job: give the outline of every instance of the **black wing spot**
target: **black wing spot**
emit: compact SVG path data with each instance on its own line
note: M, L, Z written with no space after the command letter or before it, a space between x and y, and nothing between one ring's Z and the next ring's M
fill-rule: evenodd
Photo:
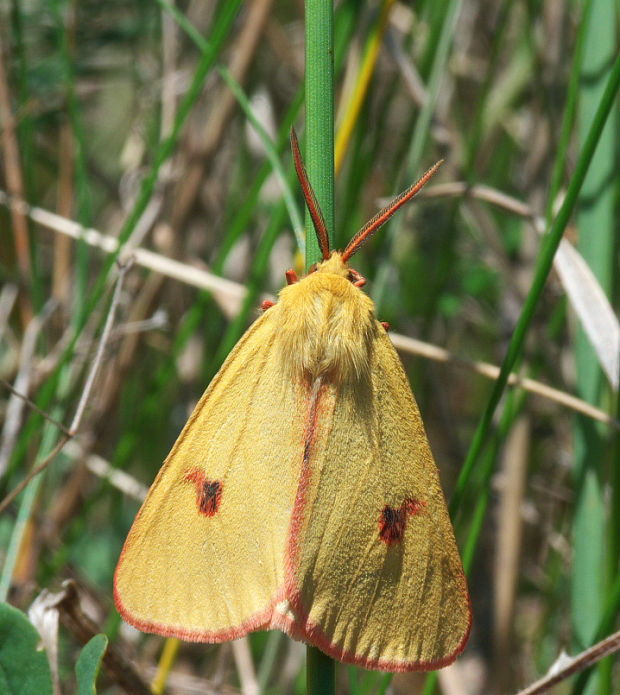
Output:
M399 507L393 507L389 505L385 505L381 513L379 521L379 538L388 545L401 542L403 540L408 517L420 513L425 505L425 502L412 498L408 498L403 501Z
M223 486L221 481L207 479L203 471L195 470L188 473L184 479L195 484L196 492L196 501L198 512L206 516L211 517L215 515L219 510L222 496Z

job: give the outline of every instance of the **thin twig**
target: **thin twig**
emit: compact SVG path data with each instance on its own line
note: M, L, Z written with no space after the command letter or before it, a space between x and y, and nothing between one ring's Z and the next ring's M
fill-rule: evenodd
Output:
M169 320L166 310L162 309L158 309L150 318L138 321L127 321L117 326L113 331L111 335L111 341L119 337L133 334L166 329L169 325Z
M238 283L227 280L185 263L167 257L142 248L136 248L131 250L133 259L136 264L165 276L195 287L236 299L240 306L246 293L245 288ZM78 223L39 207L29 205L23 201L17 201L14 205L19 205L31 219L47 229L81 240L91 246L99 248L107 253L114 253L118 248L118 241L115 237L104 234L93 228L86 228ZM0 189L0 203L9 205L12 198Z
M123 281L126 274L132 264L131 260L119 267L119 272L110 307L92 367L87 379L70 428L73 435L77 432L81 422L86 404L89 398L103 358L104 353L108 338L113 326L117 309L120 303L120 298Z
M256 676L255 670L248 638L246 637L233 641L231 645L238 675L241 685L241 691L242 695L258 695L260 690Z
M428 198L466 196L485 201L529 220L538 232L542 233L545 229L545 219L539 215L528 205L519 200L492 187L482 184L470 185L462 181L455 181L428 186L420 192L418 198Z
M149 488L124 471L113 466L109 462L99 455L92 453L87 453L79 437L70 441L66 443L65 453L69 456L75 459L83 459L87 468L91 473L99 478L104 480L127 496L141 503L144 501Z
M528 466L531 459L531 427L532 415L523 413L516 418L509 431L505 441L501 472L501 483L495 512L497 528L495 536L494 599L494 617L492 666L489 671L495 693L505 692L510 670L508 666L510 661L520 564L522 559L522 542L524 522L522 512L526 488Z
M559 670L553 669L551 673L522 690L517 693L517 695L540 695L546 692L553 686L559 683L574 674L584 670L609 655L620 650L620 630L585 650L576 656L568 660Z
M26 476L0 503L0 515L30 482L34 478L41 473L58 454L67 442L77 433L101 363L108 338L114 322L116 311L120 301L120 294L124 278L132 263L128 262L119 267L119 273L108 313L95 357L68 433L61 438L52 451L45 459L34 467Z
M47 412L42 409L26 395L13 386L4 379L0 379L0 383L15 396L23 401L33 410L39 414L45 419L68 436L72 436L71 431L63 423L49 415Z
M435 361L448 363L494 380L498 377L500 370L498 366L486 362L469 360L461 358L438 346L399 334L391 333L391 339L396 348L402 351L422 356ZM525 390L553 401L620 430L620 421L613 418L607 413L572 395L535 380L512 373L507 382L513 386L517 386Z
M411 57L409 52L404 50L400 39L391 26L386 33L386 45L389 53L392 57L400 70L406 88L417 107L421 107L426 102L428 95L425 85Z
M15 379L15 386L11 386L5 379L0 380L12 393L14 397L9 400L6 410L0 445L0 478L5 474L17 437L22 417L24 401L38 409L27 397L21 395L28 392L33 368L33 358L39 334L46 321L52 313L56 305L55 300L49 300L41 313L33 317L26 327L19 357L19 369Z
M13 283L6 283L3 287L0 293L0 341L3 341L5 332L7 330L9 317L13 309L18 293L17 285Z
M58 442L50 454L31 470L28 474L11 492L7 494L0 504L0 516L21 492L26 488L30 481L40 474L59 453L70 438L69 436L65 435Z

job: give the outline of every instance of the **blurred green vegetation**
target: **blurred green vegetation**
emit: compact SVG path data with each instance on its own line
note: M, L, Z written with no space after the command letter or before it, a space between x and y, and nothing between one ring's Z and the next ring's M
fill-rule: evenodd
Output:
M0 588L10 603L25 611L42 589L58 591L65 578L77 581L96 627L134 661L145 683L152 680L164 639L140 634L121 623L112 603L112 575L124 539L139 505L131 482L149 486L201 392L256 313L263 294L276 294L289 267L303 268L281 186L292 189L302 210L287 140L291 123L304 139L303 6L269 0L180 3L176 19L166 1L10 1L0 6L1 190L111 236L185 265L178 278L135 263L126 273L99 375L86 404L78 436L0 517ZM336 131L350 118L353 130L335 181L336 245L341 248L377 209L441 157L447 161L429 187L356 255L354 265L368 280L367 289L393 330L443 347L459 358L501 364L533 281L541 240L535 229L553 220L568 188L618 53L618 8L607 0L514 3L509 0L421 0L414 4L337 2L334 30ZM455 668L466 693L512 693L545 673L563 649L574 654L618 628L620 529L620 450L616 429L536 394L508 390L460 497L457 534L469 557L474 626L469 645ZM0 376L69 428L109 313L119 256L65 236L7 206L0 204ZM618 401L557 274L551 273L517 358L521 373L573 394L617 418ZM492 392L492 382L462 367L402 352L449 498ZM253 668L248 671L230 646L182 645L168 681L169 693L248 691L254 677L265 693L303 693L304 647L272 632L249 637ZM618 108L609 117L564 237L582 252L618 314ZM0 496L4 498L60 440L60 430L0 385ZM375 674L337 666L339 693L422 692L424 676ZM616 658L598 666L595 679L564 682L556 692L617 693L620 674ZM60 632L60 676L66 693L72 691L81 637L64 622ZM383 38L358 115L349 110L364 58L378 33ZM196 287L189 274L197 268L240 283L248 291L244 297L228 286L209 291ZM282 168L275 174L263 142L250 125L248 107L272 140ZM100 692L122 692L114 673L104 664L99 681ZM248 103L240 103L222 77L223 65L241 86ZM390 5L384 34L379 10Z

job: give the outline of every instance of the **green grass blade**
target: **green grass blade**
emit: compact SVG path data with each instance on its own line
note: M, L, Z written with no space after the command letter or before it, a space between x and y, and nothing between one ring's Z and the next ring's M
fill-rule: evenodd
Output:
M580 650L592 644L602 614L606 593L606 583L613 579L617 570L615 561L609 564L613 572L610 578L606 577L607 540L604 465L605 440L600 428L587 418L577 416L574 444L574 474L576 485L575 513L572 532L573 555L571 601L573 631L576 649ZM615 118L610 118L603 129L580 195L577 224L580 231L578 248L604 290L609 296L612 290L612 262L615 246L615 193L613 184L616 166L617 128L617 112ZM586 33L581 78L581 89L578 112L579 140L587 140L589 126L604 95L608 66L617 54L615 22L617 10L605 0L593 0ZM595 405L599 405L606 383L595 352L583 330L579 329L576 336L575 353L578 396ZM585 692L593 695L612 692L611 659L599 665L595 678L591 678Z
M188 89L181 102L170 134L159 146L154 156L154 161L148 174L143 181L135 205L125 221L119 235L119 247L117 251L107 256L101 272L88 300L86 316L100 300L109 272L122 250L123 245L130 237L153 195L161 167L173 153L184 125L202 90L205 81L228 37L234 21L241 5L241 0L232 0L223 4L223 8L215 23L209 44L210 49L201 56Z
M105 258L102 269L88 297L82 303L79 322L74 322L72 337L64 351L58 365L41 389L36 400L38 406L48 412L54 399L63 404L67 394L57 392L65 382L65 368L71 359L85 322L99 302L105 289L106 279L124 244L130 236L149 202L153 194L161 167L173 152L183 127L192 108L199 96L206 78L214 64L228 36L242 0L235 0L226 4L215 22L211 40L211 51L203 56L199 62L190 85L179 107L171 134L158 148L150 171L143 183L136 204L126 220L119 236L119 249ZM13 461L22 460L29 445L29 439L35 424L41 417L35 414L29 417L13 456ZM5 568L5 579L12 574L12 568ZM51 450L53 444L46 449ZM63 419L61 414L57 419Z
M462 6L462 0L450 0L446 10L441 31L432 64L427 86L427 98L422 107L417 119L408 155L407 162L406 181L412 180L419 176L424 148L428 140L432 117L436 107L441 82L446 70L446 66L454 36L456 23Z
M615 62L604 92L601 98L581 151L563 203L543 243L539 256L533 281L508 346L507 353L502 363L499 375L477 428L458 480L450 506L452 516L459 509L466 485L488 435L492 423L492 419L508 381L508 377L521 353L526 336L552 265L554 256L576 203L595 150L614 102L620 83L620 56Z
M205 81L217 58L229 33L242 0L232 0L224 9L216 21L211 39L211 50L201 57L189 87L179 107L171 133L159 146L154 156L154 160L148 175L143 182L136 203L127 218L119 235L119 248L105 258L102 269L85 303L85 308L81 315L81 325L76 326L74 334L65 351L61 364L65 363L72 355L82 326L102 297L110 270L122 251L123 244L127 241L153 195L161 167L172 154L177 143L182 129L192 108L199 96ZM50 399L44 398L37 404L44 409L49 407Z
M217 65L216 69L235 97L255 131L261 140L272 168L277 176L281 186L284 198L298 246L303 253L305 246L304 228L293 190L289 184L275 144L258 119L243 88L228 69L223 65ZM209 42L200 35L195 28L180 11L165 0L157 0L164 10L168 12L190 37L200 50L205 53L210 49Z
M11 531L11 536L2 567L2 571L0 575L0 602L6 601L15 567L26 531L28 522L32 514L37 497L44 478L43 473L34 478L27 486L21 495L17 517ZM47 423L44 427L43 437L39 449L40 460L44 459L53 449L57 441L59 433L53 425ZM58 420L62 419L63 411L56 407L51 416Z
M553 206L560 189L565 170L566 162L571 141L580 92L580 83L584 50L590 19L592 0L586 0L583 9L575 45L567 93L566 103L563 114L558 145L558 152L555 158L547 200L546 211L546 219L548 225L552 218Z
M401 182L398 188L403 188L421 175L421 165L424 148L428 141L432 117L436 107L442 78L446 70L446 66L454 38L455 25L461 9L462 0L449 0L442 20L441 29L432 59L431 67L427 87L427 97L418 115L408 153L404 178L407 183ZM387 288L388 279L391 271L387 263L383 262L379 267L372 288L372 297L376 304L380 306ZM402 215L397 215L387 224L387 229L384 233L384 245L391 245L397 237L405 219Z

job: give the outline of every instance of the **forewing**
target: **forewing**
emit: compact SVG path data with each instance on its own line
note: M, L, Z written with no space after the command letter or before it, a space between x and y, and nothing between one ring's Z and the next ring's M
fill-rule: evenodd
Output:
M142 630L198 641L219 641L231 639L269 623L272 609L282 592L286 539L300 465L299 449L303 439L303 424L296 421L298 406L296 388L283 380L277 347L277 311L275 306L259 319L241 339L201 399L161 469L131 529L115 574L115 598L123 618Z
M463 648L470 629L470 608L465 578L438 476L415 400L398 356L384 330L377 323L373 342L371 379L342 387L324 386L317 392L316 418L309 416L306 431L306 452L293 517L287 572L287 593L301 633L335 658L369 668L395 671L432 669L450 663Z

